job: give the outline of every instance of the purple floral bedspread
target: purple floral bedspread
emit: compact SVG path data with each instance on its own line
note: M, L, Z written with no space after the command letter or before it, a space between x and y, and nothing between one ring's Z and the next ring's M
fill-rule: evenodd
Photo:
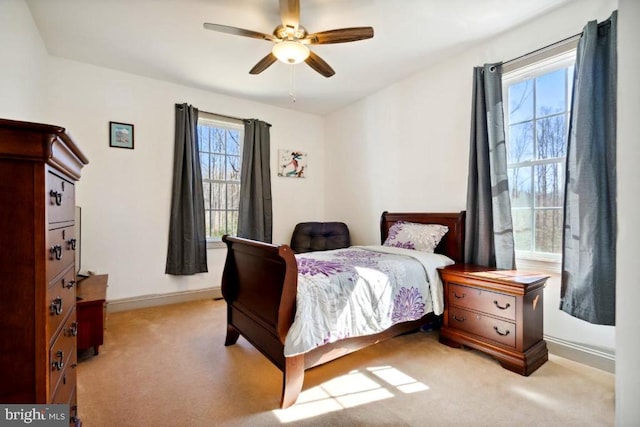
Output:
M367 335L383 331L396 323L418 319L427 313L433 311L440 315L443 309L442 286L436 269L454 262L445 256L399 248L376 246L365 246L296 255L298 270L297 310L294 322L285 340L285 357L305 353L317 347L343 338Z

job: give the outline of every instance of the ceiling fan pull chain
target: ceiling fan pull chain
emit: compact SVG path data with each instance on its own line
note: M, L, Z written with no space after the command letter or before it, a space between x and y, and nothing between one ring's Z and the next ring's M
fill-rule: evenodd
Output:
M290 66L290 86L289 95L293 103L297 102L296 101L294 85L295 83L295 67L292 63Z

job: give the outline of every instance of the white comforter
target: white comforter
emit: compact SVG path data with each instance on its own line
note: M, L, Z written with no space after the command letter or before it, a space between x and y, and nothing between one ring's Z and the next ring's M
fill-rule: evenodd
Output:
M442 314L444 306L443 291L437 268L452 264L452 260L442 255L400 248L380 246L358 246L330 251L297 254L298 274L297 307L295 319L286 337L284 353L286 357L305 353L317 347L343 338L368 335L383 331L394 324L417 319L432 311L437 315Z

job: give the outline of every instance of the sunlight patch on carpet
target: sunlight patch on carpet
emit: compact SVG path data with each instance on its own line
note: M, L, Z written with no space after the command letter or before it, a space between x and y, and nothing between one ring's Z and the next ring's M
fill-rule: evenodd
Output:
M310 418L327 413L358 406L394 397L398 393L411 393L429 390L429 387L391 366L368 367L364 370L354 370L345 375L337 377L302 392L299 397L296 404L284 410L273 410L274 415L283 423L288 423Z

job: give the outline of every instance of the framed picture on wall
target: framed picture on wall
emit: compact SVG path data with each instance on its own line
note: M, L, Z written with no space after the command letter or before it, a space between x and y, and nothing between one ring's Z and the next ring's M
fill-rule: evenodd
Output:
M110 138L109 143L110 147L133 149L134 147L134 124L129 124L110 121Z
M284 149L278 150L279 164L278 176L284 177L305 178L307 171L307 153L298 150Z

